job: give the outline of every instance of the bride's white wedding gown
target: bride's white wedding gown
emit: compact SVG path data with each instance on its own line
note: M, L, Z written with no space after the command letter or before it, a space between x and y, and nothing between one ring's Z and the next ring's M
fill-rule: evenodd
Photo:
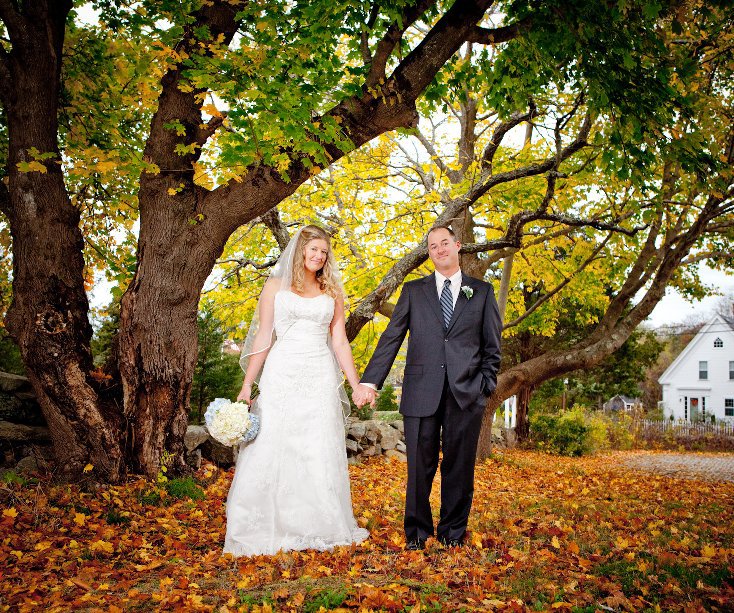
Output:
M241 447L227 501L227 525L224 552L238 555L273 554L280 550L324 549L360 542L367 538L369 532L358 527L353 514L344 436L344 422L338 388L342 381L326 339L334 311L334 301L328 294L306 299L289 291L279 291L275 297L274 306L276 341L270 349L259 382L260 393L255 404L261 420L261 430L254 441Z

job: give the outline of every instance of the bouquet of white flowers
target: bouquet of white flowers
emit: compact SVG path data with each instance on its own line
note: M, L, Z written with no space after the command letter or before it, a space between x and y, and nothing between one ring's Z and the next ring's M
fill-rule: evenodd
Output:
M260 422L258 416L250 413L250 408L245 402L232 402L227 399L219 398L210 403L205 413L205 422L209 434L220 443L226 446L234 446L243 442L249 442L255 438L259 430Z

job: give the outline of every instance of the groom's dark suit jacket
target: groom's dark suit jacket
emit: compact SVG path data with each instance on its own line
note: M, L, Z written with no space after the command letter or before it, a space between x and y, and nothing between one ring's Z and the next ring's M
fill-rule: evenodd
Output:
M409 332L409 339L400 407L401 414L412 417L423 417L431 415L437 410L446 377L452 394L461 408L466 410L473 409L482 404L495 388L500 361L500 345L501 323L497 304L491 284L462 274L462 287L469 286L474 292L468 299L462 290L459 294L449 326L445 328L436 285L435 274L406 283L389 322L362 377L362 381L382 386L405 336Z

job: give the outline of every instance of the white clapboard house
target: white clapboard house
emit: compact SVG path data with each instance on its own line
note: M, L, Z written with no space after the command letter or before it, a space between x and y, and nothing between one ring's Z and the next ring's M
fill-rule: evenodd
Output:
M662 389L662 402L665 418L693 422L702 420L710 421L712 415L718 420L734 421L734 319L716 314L697 334L659 378Z

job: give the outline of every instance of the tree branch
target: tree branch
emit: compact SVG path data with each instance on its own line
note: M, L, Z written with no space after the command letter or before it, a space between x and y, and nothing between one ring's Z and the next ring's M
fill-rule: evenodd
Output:
M6 28L11 39L11 41L21 37L25 25L23 17L11 0L0 0L0 21L2 21Z
M539 217L539 219L557 222L567 226L578 227L591 227L598 230L607 231L624 234L628 236L633 236L649 227L648 225L638 226L631 228L625 228L614 223L610 223L599 220L574 218L566 215L558 214L546 214Z
M221 116L212 117L206 124L200 124L197 131L194 141L201 148L206 142L224 122L226 118L226 113L222 113Z
M427 9L433 2L430 0L420 0L414 4L407 6L400 20L400 25L396 22L390 25L383 37L378 43L375 52L370 61L370 68L365 84L367 88L373 87L386 79L386 69L387 63L394 49L399 43L404 33Z
M366 23L366 27L362 29L360 39L360 48L364 64L366 66L371 63L372 59L369 47L369 36L368 32L373 28L379 14L379 5L375 3L371 5L370 14Z
M265 269L273 266L278 262L278 258L271 259L264 262L260 262L247 258L228 258L221 260L217 260L216 264L219 265L227 263L235 263L239 266L236 268L241 269L250 266L257 270ZM237 269L234 271L230 271L222 280L226 279L234 275Z
M428 139L418 128L414 132L415 137L417 138L431 158L433 162L437 165L441 172L447 176L452 183L458 183L461 179L462 173L447 167L432 143Z
M492 0L456 0L411 53L401 61L384 85L380 85L380 93L375 97L364 87L361 95L344 100L325 114L340 123L343 135L357 148L381 134L399 127L415 127L418 119L415 103L441 67L461 46L469 30L483 17L486 10L492 4ZM295 152L288 152L291 158L288 181L284 181L276 168L252 165L244 178L238 181L233 180L204 195L203 209L208 219L217 219L219 223L217 231L229 235L238 227L264 213L290 195L305 181L311 177L311 167L302 163L302 155ZM347 152L330 143L321 143L332 162L342 158ZM389 97L391 104L383 102Z
M179 88L183 66L177 65L166 72L162 79L162 89L157 110L153 118L144 154L145 159L157 165L163 178L168 171L176 172L176 182L187 178L189 185L193 185L194 164L201 155L201 147L221 124L224 118L213 117L204 128L200 127L202 123L201 110L197 98L205 90L197 89L183 91ZM222 44L229 44L237 29L236 12L245 4L245 0L232 3L221 0L215 0L204 5L193 14L194 22L185 27L184 35L175 48L180 52L185 52L191 57L198 55L211 55L207 47L203 52L196 35L201 28L206 27L213 41L220 39ZM185 133L181 135L165 126L175 121L180 122L185 128ZM186 146L197 145L190 153L180 155L174 151L179 143ZM142 184L155 175L143 173Z
M468 206L474 203L490 189L499 184L552 171L561 162L586 145L586 141L591 127L591 118L587 115L575 140L556 155L539 164L532 165L490 176L484 183L476 185L466 194L449 202L436 220L436 224L449 224ZM382 303L390 297L403 281L407 275L427 259L427 248L425 237L422 242L399 260L390 270L376 288L362 300L358 306L350 315L346 323L347 335L351 342L365 324L370 321ZM492 243L496 248L520 247L522 229L525 224L542 216L555 188L555 175L549 178L549 187L538 210L516 214L510 221L504 238Z
M709 259L713 259L720 258L724 259L726 258L730 259L734 258L734 251L724 251L721 250L717 251L710 251L698 254L689 257L680 262L684 265L688 265Z
M500 145L505 135L514 127L525 121L530 121L533 117L537 116L537 110L533 104L528 112L522 114L518 112L514 113L508 120L502 122L494 131L491 138L484 151L481 160L481 164L483 171L492 173L492 164L494 156Z
M290 236L285 225L281 220L277 206L264 214L261 217L262 222L268 227L275 238L281 251L285 249L290 239Z
M508 25L490 29L479 26L475 26L468 34L466 41L472 43L477 43L485 45L493 45L509 41L519 36L529 29L532 23L532 19L529 16L519 21Z
M714 234L727 232L733 228L734 228L734 220L729 221L723 221L715 223L710 223L707 225L705 230L707 234L709 233Z

